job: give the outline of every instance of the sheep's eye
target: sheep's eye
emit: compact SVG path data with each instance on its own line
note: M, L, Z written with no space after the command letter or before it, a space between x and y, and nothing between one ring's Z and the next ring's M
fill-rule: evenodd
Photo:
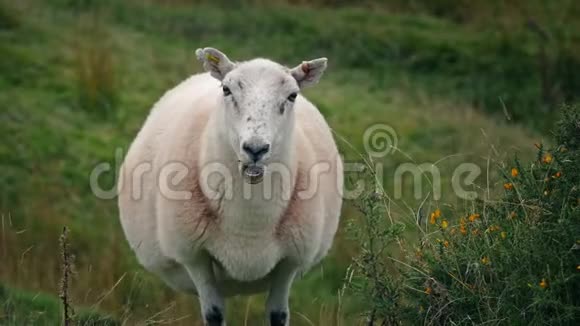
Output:
M291 93L288 97L287 99L289 100L287 101L294 102L297 96L297 93Z
M223 91L223 95L226 96L231 95L231 89L230 91L229 87L225 86L222 87Z

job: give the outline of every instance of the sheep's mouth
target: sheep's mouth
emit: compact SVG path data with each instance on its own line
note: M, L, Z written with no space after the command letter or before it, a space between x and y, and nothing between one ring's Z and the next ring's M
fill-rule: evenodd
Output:
M242 167L242 174L246 182L250 184L257 184L263 181L264 173L265 170L263 166L258 165L254 164L244 164Z

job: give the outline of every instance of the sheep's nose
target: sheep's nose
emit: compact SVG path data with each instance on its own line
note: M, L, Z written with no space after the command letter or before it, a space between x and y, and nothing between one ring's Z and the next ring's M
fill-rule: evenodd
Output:
M242 146L243 149L254 162L256 162L260 160L265 154L267 154L270 148L270 145L262 142L256 141L247 141L249 142L244 142Z

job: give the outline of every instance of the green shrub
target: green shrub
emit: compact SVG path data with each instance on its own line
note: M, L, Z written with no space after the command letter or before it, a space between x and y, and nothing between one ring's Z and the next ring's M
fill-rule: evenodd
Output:
M437 209L430 214L427 227L415 248L402 247L401 259L389 254L386 245L395 241L402 242L400 234L393 231L396 225L385 222L380 226L377 221L386 219L381 201L369 201L368 196L362 199L361 206L365 223L355 225L353 232L363 248L355 262L349 285L360 298L367 298L368 315L373 324L507 324L526 325L531 324L572 325L580 323L580 181L580 109L572 107L563 109L563 116L556 133L557 147L546 149L539 144L537 160L526 164L517 161L500 168L504 174L503 193L497 201L477 201L469 212L459 213Z
M347 285L359 299L365 307L369 307L368 314L369 325L376 319L380 318L391 326L401 319L400 303L401 285L394 278L390 277L392 266L387 258L388 247L394 245L404 231L404 224L391 222L386 220L386 208L384 204L384 197L378 192L372 192L362 196L356 206L365 217L362 224L355 223L351 220L347 228L352 238L359 241L360 247L360 254L354 258L352 267L348 269Z

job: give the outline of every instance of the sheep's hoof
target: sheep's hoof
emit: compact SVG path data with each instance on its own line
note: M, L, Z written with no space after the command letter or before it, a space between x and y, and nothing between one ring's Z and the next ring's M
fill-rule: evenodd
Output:
M215 306L213 306L210 310L205 313L205 321L207 326L220 326L224 325L223 321L224 321L223 315L219 308Z
M270 326L286 326L287 324L287 319L288 315L287 312L281 311L274 311L270 313Z

